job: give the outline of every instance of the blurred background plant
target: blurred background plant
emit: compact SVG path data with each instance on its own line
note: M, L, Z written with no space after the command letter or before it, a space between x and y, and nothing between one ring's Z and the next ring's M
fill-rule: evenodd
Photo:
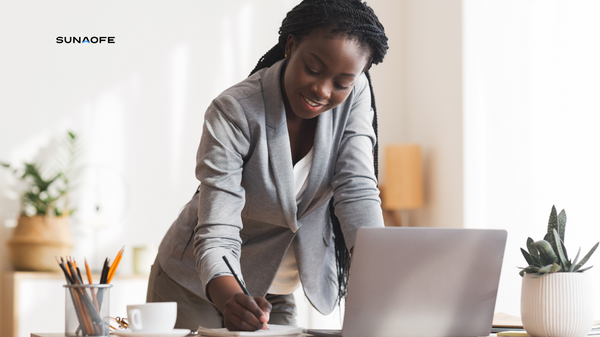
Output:
M26 216L45 215L54 216L69 216L76 210L69 207L69 192L72 188L74 177L78 168L78 162L82 152L82 147L78 138L73 132L68 132L52 140L48 146L41 149L35 159L30 162L26 162L21 166L5 163L0 163L3 166L11 170L16 178L22 183L17 188L21 198L21 215Z

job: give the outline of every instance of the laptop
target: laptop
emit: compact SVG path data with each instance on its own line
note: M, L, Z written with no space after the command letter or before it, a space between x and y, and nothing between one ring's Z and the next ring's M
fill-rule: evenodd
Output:
M360 228L357 233L353 254L342 331L310 329L306 332L318 336L364 337L369 336L383 337L456 336L486 336L490 334L507 234L506 230L449 228L429 228L388 227L384 228Z

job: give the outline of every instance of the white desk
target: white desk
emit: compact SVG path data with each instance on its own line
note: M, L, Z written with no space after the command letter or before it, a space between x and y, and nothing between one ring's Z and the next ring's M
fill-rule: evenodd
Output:
M31 333L30 337L69 337L62 333ZM303 333L302 336L309 337L314 336L312 335ZM496 337L496 334L492 334L487 337ZM368 337L370 336L366 336L364 337Z

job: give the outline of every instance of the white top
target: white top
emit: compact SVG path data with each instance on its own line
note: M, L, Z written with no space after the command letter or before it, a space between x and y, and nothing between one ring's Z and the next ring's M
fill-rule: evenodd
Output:
M296 204L299 205L304 195L307 186L308 178L311 169L313 156L313 148L307 153L308 154L295 164L293 168L294 173L294 177L296 197Z
M300 285L300 281L294 250L288 248L271 286L268 290L268 293L282 295L293 293ZM295 164L293 168L296 197L296 205L300 204L307 186L308 178L312 164L314 146L308 154Z

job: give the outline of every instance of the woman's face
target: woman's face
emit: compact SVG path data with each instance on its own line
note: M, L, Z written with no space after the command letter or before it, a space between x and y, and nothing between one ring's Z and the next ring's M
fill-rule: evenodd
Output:
M291 36L288 39L285 50L288 59L288 63L284 73L282 82L284 99L286 110L291 109L295 115L303 119L313 118L324 112L332 109L346 100L359 76L363 71L368 61L368 53L360 45L356 39L351 39L341 36L328 36L322 30L318 29L303 37L300 41Z

